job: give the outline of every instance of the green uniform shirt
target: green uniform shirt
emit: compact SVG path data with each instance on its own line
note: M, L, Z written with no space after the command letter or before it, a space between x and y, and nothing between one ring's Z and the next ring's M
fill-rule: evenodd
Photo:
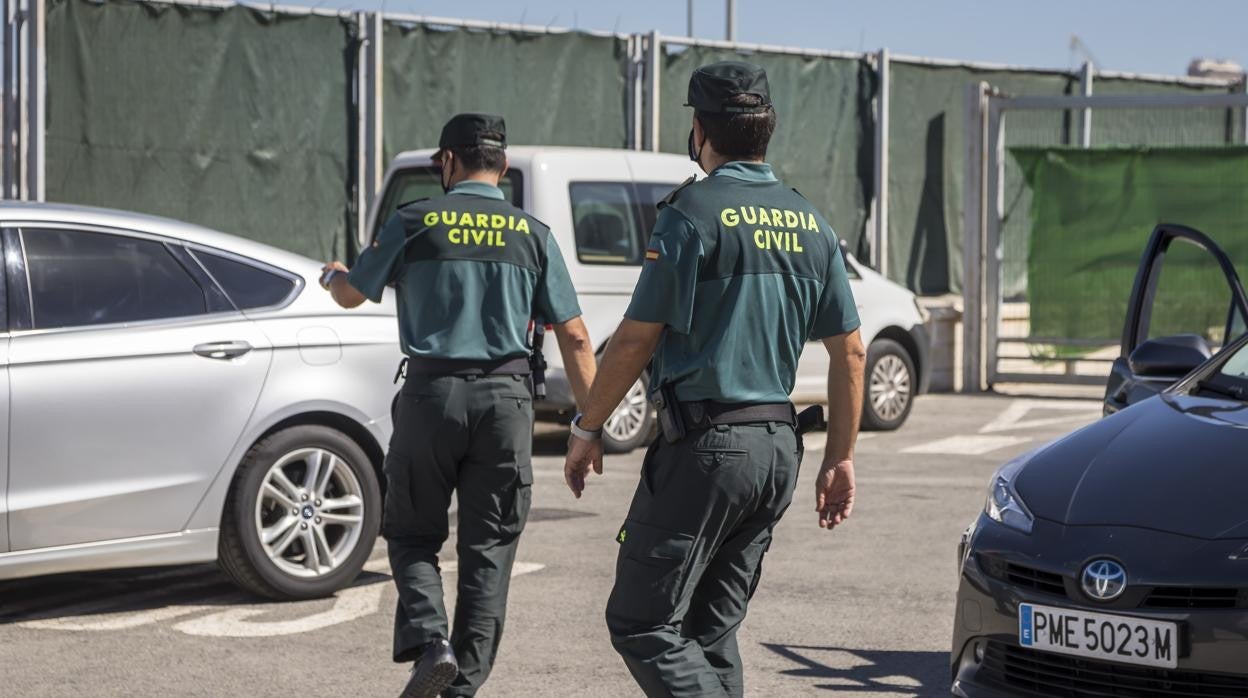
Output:
M469 360L491 360L527 355L527 326L533 316L552 323L563 323L582 314L557 242L544 224L506 202L499 187L467 180L454 186L447 195L414 202L400 208L384 226L372 246L364 250L347 277L352 286L377 303L388 283L397 286L398 316L403 352L414 357Z
M738 403L785 403L794 386L799 357L806 342L853 331L860 323L837 240L830 226L808 201L778 181L767 164L730 162L716 169L711 176L675 191L661 206L643 268L626 316L633 320L667 324L652 365L652 389L673 381L681 401L710 400Z

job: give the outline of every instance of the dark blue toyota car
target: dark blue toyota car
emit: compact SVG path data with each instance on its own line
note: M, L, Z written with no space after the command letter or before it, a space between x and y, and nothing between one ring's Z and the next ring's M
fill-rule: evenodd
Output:
M1104 419L1003 465L991 480L985 508L964 535L958 552L961 572L951 657L952 694L969 698L1016 696L1074 697L1091 696L1248 697L1248 336L1243 336L1248 307L1238 276L1224 253L1207 236L1188 228L1164 225L1155 229L1136 277L1120 352L1107 387ZM1206 264L1226 279L1225 323L1209 328L1208 316L1189 334L1163 334L1182 313L1162 312L1168 277L1166 264L1204 254Z

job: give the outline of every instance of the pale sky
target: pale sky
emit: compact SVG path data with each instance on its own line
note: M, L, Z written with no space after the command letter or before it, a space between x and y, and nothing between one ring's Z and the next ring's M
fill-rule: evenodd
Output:
M859 51L887 47L893 53L1063 69L1080 64L1084 57L1071 51L1071 34L1080 36L1101 69L1183 75L1190 60L1196 56L1228 58L1248 66L1248 0L816 0L737 0L737 32L739 41L813 48ZM372 10L627 32L642 32L656 29L665 34L686 35L686 0L284 0L288 3ZM696 37L722 39L725 31L725 0L694 0Z

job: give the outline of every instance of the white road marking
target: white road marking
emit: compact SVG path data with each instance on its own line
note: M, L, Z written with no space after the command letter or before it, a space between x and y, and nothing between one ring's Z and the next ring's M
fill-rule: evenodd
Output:
M1011 404L991 421L979 429L980 434L1056 425L1077 420L1092 422L1101 414L1100 404L1090 401L1017 399L1011 402ZM1026 420L1022 419L1030 412L1037 409L1074 412L1075 414Z
M982 455L1000 449L1030 441L1030 437L1024 437L1001 435L996 436L982 435L958 435L905 448L901 453L914 454L953 455Z
M330 609L300 618L277 621L261 621L252 619L275 609L272 604L250 604L212 613L176 624L172 628L190 635L216 637L263 637L289 635L313 631L358 619L378 611L390 570L388 560L381 558L368 561L364 567L365 571L388 575L386 580L378 580L338 592ZM222 604L236 597L232 594L216 596L201 600L216 602L210 605L173 605L133 612L110 612L106 610L151 598L151 591L144 591L72 607L74 615L20 622L19 627L48 630L75 631L97 631L124 630L218 609ZM541 563L517 562L513 566L512 577L533 573L546 567ZM218 580L204 583L175 585L161 590L162 595L216 585ZM442 574L455 574L458 569L457 561L442 562Z

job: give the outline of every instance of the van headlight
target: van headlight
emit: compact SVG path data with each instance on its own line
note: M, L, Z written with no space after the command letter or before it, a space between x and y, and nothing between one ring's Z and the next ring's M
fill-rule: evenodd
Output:
M1034 452L1030 452L1004 464L993 476L988 494L985 511L989 518L1006 526L1025 533L1031 533L1034 518L1015 488L1015 481L1018 474L1031 458Z

